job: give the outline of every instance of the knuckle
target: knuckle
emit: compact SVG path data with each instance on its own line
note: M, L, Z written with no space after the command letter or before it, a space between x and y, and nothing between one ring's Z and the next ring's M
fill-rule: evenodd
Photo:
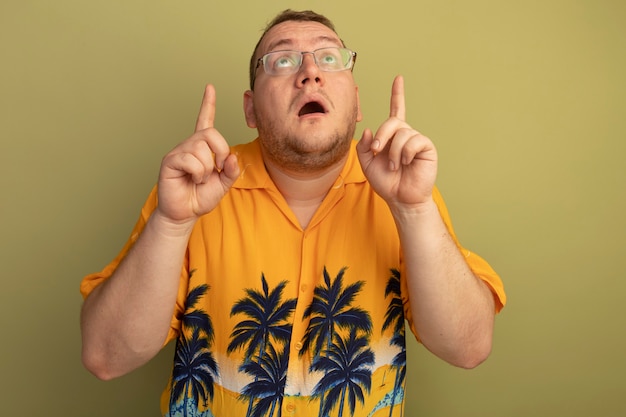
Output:
M197 139L190 144L191 150L194 152L201 152L205 150L208 146L208 145L205 141L201 139Z

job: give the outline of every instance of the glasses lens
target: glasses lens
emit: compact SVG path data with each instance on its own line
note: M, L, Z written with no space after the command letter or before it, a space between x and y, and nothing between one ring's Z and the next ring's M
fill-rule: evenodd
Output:
M339 71L350 68L352 61L352 51L345 48L338 48L333 47L329 48L325 48L319 49L314 52L316 59L316 61L320 69L324 71Z
M299 52L291 51L277 51L266 54L263 58L263 65L266 72L273 75L286 75L294 72L300 67L302 56Z

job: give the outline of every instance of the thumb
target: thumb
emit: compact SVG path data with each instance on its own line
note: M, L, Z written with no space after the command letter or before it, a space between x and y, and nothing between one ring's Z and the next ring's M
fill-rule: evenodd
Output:
M363 168L367 166L374 157L374 153L371 149L374 137L372 131L367 127L363 132L361 138L358 142L356 147L357 153L358 158Z
M372 132L369 128L365 128L363 132L360 140L358 141L357 146L357 150L359 154L367 153L367 152L371 151L372 141L373 143L373 136Z
M225 189L228 190L234 183L238 178L240 174L240 170L237 158L235 154L231 154L225 159L222 171L220 173L220 178Z

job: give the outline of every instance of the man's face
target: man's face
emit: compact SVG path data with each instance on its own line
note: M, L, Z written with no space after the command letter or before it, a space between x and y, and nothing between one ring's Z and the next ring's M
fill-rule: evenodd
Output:
M319 171L341 161L347 153L354 134L356 122L361 120L358 91L350 70L335 72L323 72L317 66L311 54L305 54L300 68L295 74L276 76L266 74L261 64L257 69L254 91L247 91L244 96L244 109L248 126L258 130L264 156L281 168L293 171ZM320 23L310 22L287 21L273 27L265 36L259 46L257 59L269 52L282 50L311 51L326 47L343 47L342 42L332 30Z

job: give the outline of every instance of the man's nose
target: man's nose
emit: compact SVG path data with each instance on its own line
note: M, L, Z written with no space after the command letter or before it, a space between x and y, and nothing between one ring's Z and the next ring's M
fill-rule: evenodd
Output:
M298 75L298 85L303 86L310 81L314 81L317 83L323 83L323 77L322 72L319 68L315 61L314 55L310 52L305 52L307 53L303 53L302 60Z

